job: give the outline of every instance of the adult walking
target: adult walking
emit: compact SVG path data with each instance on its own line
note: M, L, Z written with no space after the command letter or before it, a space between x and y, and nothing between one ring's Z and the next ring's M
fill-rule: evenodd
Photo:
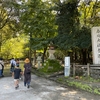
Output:
M4 67L4 63L2 58L0 58L0 76L3 77L4 77L3 73Z
M10 60L10 64L11 68L10 67L11 74L13 72L16 65L16 62L14 58L13 58Z
M30 87L31 77L31 73L32 65L29 59L27 58L25 59L24 68L24 86L27 86L28 89Z

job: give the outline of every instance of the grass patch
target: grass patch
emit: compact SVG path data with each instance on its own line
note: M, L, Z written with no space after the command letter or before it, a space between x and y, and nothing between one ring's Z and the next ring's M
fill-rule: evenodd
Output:
M90 85L92 84L87 84L87 82L96 82L100 81L100 80L97 80L97 81L94 79L90 77L86 77L88 78L84 77L80 79L77 79L77 80L71 77L60 77L62 78L58 78L57 81L58 82L62 84L65 84L72 87L75 87L82 90L88 91L88 92L100 95L100 88Z

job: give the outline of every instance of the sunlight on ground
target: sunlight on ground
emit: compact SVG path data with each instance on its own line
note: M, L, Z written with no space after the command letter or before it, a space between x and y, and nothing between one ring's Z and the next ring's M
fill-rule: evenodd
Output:
M68 92L63 92L62 91L61 96L68 96L66 95L75 96L77 93L77 91L70 91ZM81 99L79 100L88 100L85 98L83 98L77 97Z
M64 90L66 89L62 87L58 87L58 88L55 89L57 90Z
M64 92L60 94L63 96L69 95L73 95L77 94L77 91L70 91L68 92Z
M10 86L6 85L4 85L4 89L8 89L6 90L10 89Z

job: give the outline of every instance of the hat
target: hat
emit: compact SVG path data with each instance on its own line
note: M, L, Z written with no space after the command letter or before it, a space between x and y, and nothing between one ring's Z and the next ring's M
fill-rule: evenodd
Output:
M27 63L31 62L30 61L27 57L24 62Z

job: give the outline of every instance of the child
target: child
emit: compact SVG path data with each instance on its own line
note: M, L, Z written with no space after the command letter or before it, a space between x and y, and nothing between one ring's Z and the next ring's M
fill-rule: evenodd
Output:
M21 69L20 68L16 66L13 73L12 72L12 76L14 76L14 82L15 88L16 90L19 86L19 80L20 76L22 73Z
M16 66L19 67L19 59L16 59Z

